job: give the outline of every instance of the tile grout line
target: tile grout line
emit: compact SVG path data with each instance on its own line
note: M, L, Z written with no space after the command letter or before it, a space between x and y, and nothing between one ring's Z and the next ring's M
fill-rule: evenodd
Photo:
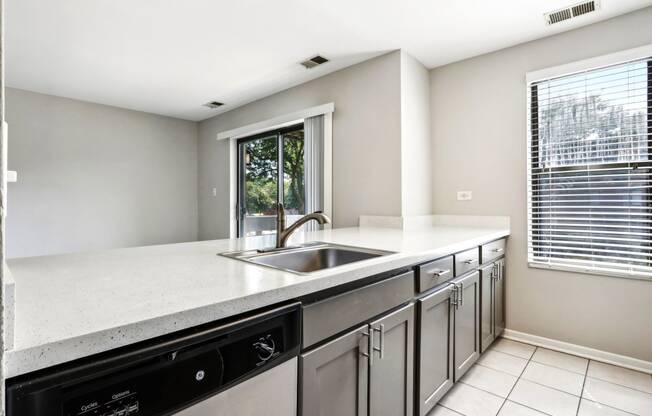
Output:
M581 392L580 395L574 394L564 390L546 385L539 382L528 379L523 378L520 376L516 376L512 374L490 367L477 363L474 365L476 365L507 375L517 378L517 381L522 378L524 381L553 390L576 397L581 397ZM459 381L474 388L481 390L499 397L501 397L496 394L478 387L472 385L461 380ZM534 363L542 364L535 361L531 361ZM581 375L578 373L572 373L576 375ZM526 369L529 362L529 360L526 364ZM551 367L557 369L557 367Z
M436 408L436 406L440 406L450 411L460 415L462 416L466 416L466 415L460 412L450 408L444 405L440 402L438 402L432 410L425 416L428 416L433 413Z
M527 361L516 381L508 393L507 396L501 405L496 415L499 414L502 409L513 391L518 383L530 362L532 358L535 354L539 347L534 346L536 347L535 348L530 357Z
M503 370L497 369L493 367L488 366L478 361L473 365L477 365L494 371L499 372L503 374L513 376L511 377L516 377L518 378L520 376L510 373L509 373Z
M491 348L490 346L486 352L492 351L497 352L499 352L503 354L509 355L513 357L520 358L525 360L529 359L522 356L517 355L512 353L496 349L492 346ZM535 349L539 347L532 346L536 348Z
M473 385L466 382L462 380L460 380L459 383L464 384L467 386L468 386L481 391L492 395L501 399L506 399L506 397L503 397L497 394L479 387Z
M579 373L560 366L553 365L548 363L541 362L536 360L525 358L521 356L498 350L494 350L494 352L498 352L513 357L525 360L532 361L539 364L551 367L557 369L567 371L575 374L582 375L586 373ZM570 355L570 356L585 359L588 361L588 359L570 354L560 352L561 354ZM558 352L560 351L551 350L550 351ZM542 347L534 347L537 349ZM490 348L487 352L488 352L492 349ZM525 345L530 345L529 343ZM602 381L607 381L606 379ZM490 368L492 367L487 367ZM496 370L499 371L501 370Z
M534 350L528 359L511 353L498 350L493 351L526 361L525 366L518 376L483 364L478 360L475 365L507 375L512 377L516 377L514 384L505 397L479 387L474 386L460 379L460 383L498 398L503 399L502 403L497 412L494 416L498 415L508 401L548 416L549 414L540 410L521 403L509 400L510 397L519 381L522 380L553 390L570 395L579 399L575 416L579 416L580 407L583 400L602 405L608 408L623 412L635 416L635 414L600 402L589 398L584 398L584 391L588 377L588 370L590 366L590 362L596 360L588 359L583 373L580 373L563 368L557 366L539 362L533 359L536 353L541 347L525 343L522 344L533 346ZM583 376L582 385L579 396L557 388L548 386L540 383L523 378L525 371L531 362L552 368ZM609 384L647 395L652 395L652 394L642 390L596 377L589 377L592 379ZM467 416L465 414L445 406L439 402L438 404L458 415ZM566 354L573 357L584 358L570 354Z
M590 358L587 362L584 376L580 393L580 399L578 402L576 413L576 416L579 416L579 413L584 393L584 388L586 384L586 380L588 376L588 369L591 361Z
M564 368L560 366L550 364L534 360L532 360L533 362L560 370L563 370L574 374L581 375L585 375L585 373L579 373L575 371L569 370L568 368ZM584 359L583 357L573 356L575 357Z
M590 376L587 374L586 378L591 378L589 379L595 380L624 388L638 392L644 394L652 396L652 393L628 386L611 381L596 377ZM591 360L594 361L596 360Z
M588 376L588 370L591 361L598 361L586 358L587 362L583 376L584 376L581 392L579 396L533 381L523 378L521 373L517 381L522 379L529 382L577 397L579 397L578 408L575 416L579 416L579 409L582 399L593 403L597 403L606 407L612 409L636 416L634 413L606 404L594 399L584 398L584 387L588 378L627 389L647 395L652 395L652 394L644 391L607 380L595 377ZM582 374L555 366L528 359L528 365L530 361L549 367L567 371L575 374L582 375ZM529 407L530 406L522 405L542 413L546 413L540 410ZM574 357L583 358L572 354L566 354ZM500 371L490 367L486 367L496 371ZM535 352L541 347L536 347ZM616 366L615 367L623 368L624 367ZM534 357L534 352L531 356ZM521 403L515 402L521 405Z
M648 372L643 370L639 370L612 363L612 362L605 361L589 358L560 350L541 346L537 346L523 341L517 341L509 338L505 338L501 334L500 338L510 341L538 348L540 348L568 356L584 359L588 361L593 361L597 363L603 364L634 372L643 374L652 378L652 372ZM559 367L534 360L536 362L554 367L579 374L581 374L570 370L565 368ZM506 352L496 350L519 358L525 358ZM592 378L604 381L611 382L608 380L606 380L595 377L590 377ZM490 349L494 347L491 345ZM616 382L611 384L617 384ZM628 387L627 385L622 387Z
M583 400L598 404L607 408L614 410L631 415L636 416L641 416L634 413L621 409L615 407L608 404L603 403L596 400L592 400L587 398L588 399L583 399Z
M572 396L577 398L581 398L581 392L580 395L574 394L567 391L562 390L558 388L543 384L539 382L528 379L522 378L523 380L528 382L529 383L535 384L542 387ZM519 380L521 379L520 377Z
M584 398L584 389L586 382L589 378L595 380L608 384L620 387L647 395L652 395L652 394L629 386L627 386L607 380L596 377L592 377L588 375L588 371L591 361L600 362L592 359L586 359L587 362L584 373L584 377L580 396L561 390L533 381L520 377L518 380L522 379L532 383L558 391L564 393L569 394L575 397L579 397L578 409L575 416L579 416L579 409L582 399L593 403L597 403L606 407L612 409L636 416L635 414L623 409L618 408L608 404L606 404L594 399ZM555 366L532 360L531 361L549 367L567 371L575 374L582 375L582 374ZM572 354L562 353L575 357L584 358ZM625 368L618 366L614 366L620 368ZM540 410L531 408L540 412ZM543 347L537 347L538 349Z

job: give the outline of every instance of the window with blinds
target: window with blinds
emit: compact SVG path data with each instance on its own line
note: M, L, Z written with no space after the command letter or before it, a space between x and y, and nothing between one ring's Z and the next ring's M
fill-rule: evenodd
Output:
M528 260L531 266L640 278L652 278L652 124L652 57L563 76L528 83L529 114L528 167Z

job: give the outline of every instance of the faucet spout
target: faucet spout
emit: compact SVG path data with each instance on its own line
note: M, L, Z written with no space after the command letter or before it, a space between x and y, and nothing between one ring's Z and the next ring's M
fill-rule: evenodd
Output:
M317 221L320 225L331 223L330 218L321 211L317 211L302 217L290 226L286 228L286 219L285 210L282 203L277 204L277 225L276 244L276 248L282 248L286 246L287 241L292 234L304 224L312 220Z

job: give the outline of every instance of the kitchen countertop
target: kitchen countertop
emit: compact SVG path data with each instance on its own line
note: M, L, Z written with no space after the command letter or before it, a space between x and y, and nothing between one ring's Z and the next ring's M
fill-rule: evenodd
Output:
M255 265L217 255L221 252L273 246L273 236L208 241L119 249L85 253L13 259L7 262L16 284L14 348L6 352L6 378L15 376L69 361L288 300L386 271L425 261L473 247L509 235L509 227L489 226L428 226L410 231L400 229L373 227L359 227L317 231L293 236L289 245L311 240L392 251L396 253L306 275L300 275Z

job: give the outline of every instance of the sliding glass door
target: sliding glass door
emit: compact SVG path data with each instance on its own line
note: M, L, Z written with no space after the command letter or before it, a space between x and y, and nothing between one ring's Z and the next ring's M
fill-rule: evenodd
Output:
M283 202L288 216L288 224L305 213L304 129L303 123L286 128L269 132L238 140L238 236L243 237L276 233L276 205Z

